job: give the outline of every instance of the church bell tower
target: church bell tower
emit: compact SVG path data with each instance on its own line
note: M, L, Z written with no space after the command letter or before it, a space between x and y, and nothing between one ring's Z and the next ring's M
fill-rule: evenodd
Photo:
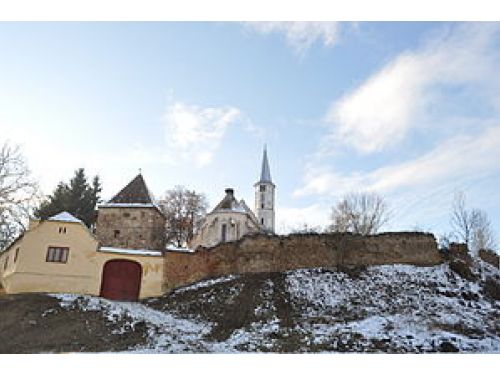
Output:
M263 230L270 233L274 233L275 229L275 186L271 179L271 177L266 146L264 148L260 180L254 184L255 190L255 212L258 220Z

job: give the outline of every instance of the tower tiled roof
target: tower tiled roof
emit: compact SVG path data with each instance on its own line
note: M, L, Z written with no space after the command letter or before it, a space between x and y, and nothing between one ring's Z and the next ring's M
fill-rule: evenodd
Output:
M154 204L153 198L147 187L142 174L139 174L117 194L107 203L128 204Z
M269 164L267 154L267 149L268 148L264 147L262 164L260 180L258 182L272 183Z

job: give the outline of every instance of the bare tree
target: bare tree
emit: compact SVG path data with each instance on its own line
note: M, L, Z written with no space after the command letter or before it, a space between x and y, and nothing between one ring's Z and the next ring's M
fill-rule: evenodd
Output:
M313 226L306 223L293 227L290 231L290 234L319 234L321 231L321 227L317 226Z
M492 250L494 248L495 244L493 232L491 228L491 224L486 212L475 208L472 212L473 222L472 230L471 247L476 254L480 249L488 250Z
M494 245L494 236L488 216L483 210L477 209L468 210L465 201L465 195L462 191L455 194L450 221L453 229L453 233L461 242L465 243L472 253L475 254L481 249L491 249Z
M18 234L26 229L26 224L34 204L36 204L38 199L38 185L32 178L30 172L22 155L18 147L10 146L7 142L0 147L0 250L6 247Z
M166 231L166 237L167 243L171 243L177 246L183 246L192 239L201 222L202 217L205 215L208 205L204 195L189 190L182 186L176 186L175 188L166 192L163 197L158 203L160 208L167 218Z
M454 198L452 207L452 211L450 220L453 232L458 239L469 247L471 242L473 227L473 217L472 213L467 210L465 202L465 194L462 192L457 192Z
M377 233L382 226L388 222L390 215L387 204L381 196L375 193L350 193L342 198L332 209L331 218L332 223L328 229L333 232L350 232L358 234L367 235Z

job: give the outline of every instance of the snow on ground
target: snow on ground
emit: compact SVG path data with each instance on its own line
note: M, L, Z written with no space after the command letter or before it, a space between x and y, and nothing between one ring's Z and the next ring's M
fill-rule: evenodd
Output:
M172 314L150 308L139 302L120 302L112 301L97 297L63 294L55 294L50 295L59 299L61 307L69 309L73 307L77 307L83 311L102 311L107 320L114 323L122 323L123 330L115 330L114 334L122 334L126 332L125 327L133 327L140 322L144 322L148 328L149 341L147 347L138 347L131 349L136 352L154 352L156 351L176 353L190 351L197 347L197 342L200 336L209 332L211 328L209 324L181 318L177 317Z
M252 323L249 329L248 328L235 330L231 336L226 340L218 343L216 342L210 344L210 351L217 353L239 353L243 351L240 347L245 346L245 352L261 351L263 347L265 348L272 349L276 344L276 339L269 338L270 335L278 336L281 328L279 319L275 319L270 321Z
M300 270L287 273L287 280L291 295L298 301L305 302L308 307L304 312L302 328L311 331L316 343L326 342L345 333L358 333L366 339L385 340L389 342L397 341L401 346L409 349L419 347L423 350L431 350L435 342L448 340L461 350L500 352L500 339L497 335L483 334L485 323L489 321L492 325L499 324L491 319L498 316L499 302L488 301L478 295L480 287L477 283L464 280L449 270L448 265L443 264L435 267L417 267L405 265L391 265L370 267L359 279L351 279L344 273L318 273L318 270ZM332 317L343 316L353 320L314 324L309 324L308 320L325 315L325 311L329 311ZM451 330L459 330L456 334L448 332ZM467 335L457 333L465 330Z
M183 293L187 291L193 291L198 290L203 288L207 288L215 285L218 284L237 279L239 277L236 275L227 275L229 276L225 276L214 279L210 279L206 280L184 287L179 288L174 291L175 294L179 293Z
M258 285L258 302L250 308L253 320L241 327L235 327L221 342L207 338L218 325L224 325L226 316L222 314L218 323L206 321L200 316L157 310L139 302L115 302L96 297L69 295L55 295L65 309L77 308L87 311L102 311L105 318L117 325L116 335L124 334L141 321L147 326L148 344L131 348L135 352L165 352L169 353L192 352L226 352L275 350L287 340L296 344L294 351L323 351L364 351L418 352L435 351L445 342L462 351L473 352L500 352L499 302L484 296L481 284L465 280L450 270L447 264L434 267L418 267L406 265L393 265L369 267L357 277L351 277L344 273L321 269L296 270L284 273L284 286L279 286L270 278ZM203 309L210 309L213 304L238 304L238 298L249 291L244 276L231 275L204 281L178 289L168 296L157 298L155 303L181 297L180 303L200 303ZM481 271L482 282L487 276L498 275L498 270L481 263L475 271ZM289 309L291 323L283 324L283 308ZM283 295L287 303L283 307ZM288 340L293 336L295 342Z

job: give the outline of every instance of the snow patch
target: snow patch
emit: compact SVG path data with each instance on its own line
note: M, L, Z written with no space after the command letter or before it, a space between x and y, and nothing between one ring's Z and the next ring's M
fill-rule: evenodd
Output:
M182 293L188 291L192 291L212 286L221 283L238 279L240 277L236 275L227 275L229 276L225 276L214 279L210 279L208 280L195 283L195 284L184 287L179 288L174 291L174 294Z
M70 295L52 295L59 299L61 306L68 309L77 308L86 311L101 311L107 319L119 325L114 334L126 334L127 326L145 322L148 334L148 344L141 347L131 348L134 352L143 353L172 352L238 352L280 350L287 335L293 335L294 350L340 352L348 351L437 352L445 342L464 352L500 352L500 341L497 322L500 303L484 296L482 281L472 282L463 279L449 269L447 264L432 267L418 267L406 265L370 266L356 277L351 277L344 273L321 269L307 269L285 272L285 291L270 279L265 282L260 290L261 297L253 312L256 321L233 331L229 338L221 342L211 341L207 338L215 324L198 318L180 318L178 314L154 309L141 303L107 301L101 298ZM240 276L230 275L200 282L177 290L173 294L199 290L197 297L209 308L211 303L221 303L221 289L225 302L232 304L245 286L244 280L219 288L210 289L214 285L238 279ZM276 302L276 292L285 293L289 307L293 313L292 326L283 324L278 317L282 317L281 305ZM482 273L498 278L498 270L479 264Z
M190 248L184 247L178 247L171 244L166 247L167 252L168 251L177 252L190 253L194 253L195 251L195 250Z
M163 256L163 253L161 251L157 251L144 249L127 249L123 248L105 247L100 247L98 251L101 252L114 253L132 255L153 256Z
M192 320L180 318L172 314L150 308L139 302L122 302L112 301L97 297L66 294L51 294L49 295L60 299L60 306L67 309L74 307L84 311L101 311L108 321L118 323L124 320L131 320L128 324L132 327L139 322L144 322L148 327L148 338L149 342L147 347L139 348L134 348L134 351L143 352L170 352L174 353L183 352L187 352L197 345L200 337L210 332L211 326L209 323L202 323ZM120 330L114 330L114 334L121 334L127 330L122 329Z

